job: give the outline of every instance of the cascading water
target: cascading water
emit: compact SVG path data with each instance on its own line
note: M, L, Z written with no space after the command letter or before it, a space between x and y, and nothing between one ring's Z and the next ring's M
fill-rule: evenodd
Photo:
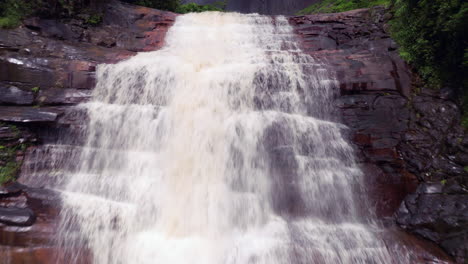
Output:
M190 264L376 263L406 263L407 259L390 250L378 236L379 228L369 220L368 213L359 206L360 181L361 173L353 159L353 150L340 133L344 126L332 121L332 100L335 81L320 63L300 51L295 43L293 32L285 18L223 13L204 13L180 16L168 34L165 47L159 51L143 53L115 65L101 65L98 69L98 82L92 102L82 105L89 114L87 141L78 163L76 172L70 175L63 192L63 207L60 240L71 249L83 244L88 247L96 264Z

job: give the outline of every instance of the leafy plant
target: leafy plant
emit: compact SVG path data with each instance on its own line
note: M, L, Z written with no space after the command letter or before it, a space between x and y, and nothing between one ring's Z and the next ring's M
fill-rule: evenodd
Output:
M32 4L24 0L0 0L0 28L13 28L19 25L21 20L24 16L29 15L32 11Z
M468 66L468 51L467 47L468 41L466 30L468 27L468 2L461 0L394 0L395 19L391 21L392 29L392 36L400 45L400 55L408 62L414 66L421 76L431 87L438 88L447 85L455 87L461 87L468 84L466 71Z
M307 7L296 14L300 15L304 15L316 13L329 13L342 12L362 8L368 8L373 7L379 5L389 5L391 0L325 0Z
M103 17L102 18L102 14L96 13L95 14L91 14L87 20L85 22L90 25L95 26L99 25L102 21Z
M177 13L183 13L181 14L190 13L194 13L210 11L216 11L223 12L226 4L222 2L218 2L212 5L200 5L195 3L191 3L180 5L176 10Z
M40 88L36 86L36 87L31 88L31 91L34 93L38 93L40 90Z
M16 176L17 176L20 166L20 164L15 162L9 162L4 165L5 166L0 166L0 185L11 181L15 180Z

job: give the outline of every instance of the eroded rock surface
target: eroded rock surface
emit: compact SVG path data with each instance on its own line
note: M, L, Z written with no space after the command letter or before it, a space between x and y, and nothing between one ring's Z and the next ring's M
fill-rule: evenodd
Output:
M48 179L55 179L50 174L52 168L64 170L53 159L54 155L66 155L80 152L74 148L82 143L85 136L83 126L87 118L86 113L76 105L89 100L96 81L95 76L96 66L101 63L114 63L134 55L138 52L159 49L164 43L164 37L168 29L175 22L176 14L152 9L124 4L117 1L109 1L101 25L91 26L81 19L62 20L51 20L34 17L25 20L21 27L10 30L0 30L0 166L7 168L9 176L16 176L21 166L21 173L17 183L5 185L0 188L0 263L18 264L23 263L48 264L53 263L67 263L68 253L57 245L56 236L60 206L59 194L49 189L54 186ZM89 263L89 253L79 258L85 263ZM53 147L65 149L57 152Z
M383 9L358 10L337 14L324 14L289 18L300 38L303 49L317 60L323 62L338 79L336 105L349 129L349 137L355 144L360 164L366 176L366 185L375 205L377 215L391 223L397 221L404 228L438 244L461 263L466 260L467 230L467 173L463 168L468 165L468 139L459 125L460 111L446 94L435 93L418 87L409 68L398 56L396 43L389 37L385 23L389 18ZM86 134L84 127L87 117L85 110L75 104L88 101L95 83L96 64L117 62L141 51L153 50L162 47L165 33L175 19L176 14L111 2L100 26L92 27L77 20L67 21L45 20L37 18L28 19L22 27L12 30L0 30L0 121L9 123L0 125L0 142L9 148L14 146L14 160L22 164L21 176L16 184L0 188L0 259L7 259L12 263L51 263L58 259L60 263L66 263L66 255L54 242L60 202L56 193L47 188L63 183L61 159L77 157ZM423 251L430 250L433 255L444 257L435 246L400 231L395 231L404 243L417 247L424 259L420 263L430 263L431 255Z
M459 124L461 112L447 92L436 92L425 89L418 84L415 76L397 53L397 45L390 37L386 23L391 16L382 8L356 10L335 14L321 14L289 18L302 42L303 49L317 60L326 62L337 75L339 89L336 102L342 114L343 121L349 128L349 137L355 144L361 167L365 173L366 185L376 209L377 215L391 222L397 221L399 225L411 232L436 243L460 263L465 263L468 259L468 198L467 185L468 173L465 168L468 164L467 146L468 138Z

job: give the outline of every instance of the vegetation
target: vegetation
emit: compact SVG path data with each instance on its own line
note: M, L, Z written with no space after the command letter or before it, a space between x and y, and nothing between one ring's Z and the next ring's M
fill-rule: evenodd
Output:
M34 93L38 93L40 90L40 88L38 87L35 87L31 88L31 91Z
M391 0L324 0L320 2L312 5L298 12L298 15L304 15L316 13L327 13L342 12L362 8L368 8L373 7L379 5L389 5Z
M225 2L216 2L215 4L211 5L200 5L195 3L191 3L180 5L176 10L177 13L183 13L181 14L197 12L214 11L219 11L221 12L225 10L226 4Z
M378 5L387 5L395 15L390 22L391 26L392 36L400 46L399 50L401 57L411 64L423 79L427 87L435 89L446 87L452 89L461 101L465 115L461 124L468 129L468 72L468 35L466 30L468 26L468 2L464 0L325 0L315 4L299 12L301 14L340 12L358 8L370 7Z
M400 55L415 68L428 86L434 88L449 87L461 98L464 115L462 121L463 126L468 129L468 49L468 35L466 30L468 26L468 2L461 0L393 0L395 17L391 22L392 28L392 36L400 45Z
M194 12L217 11L223 11L226 6L226 1L220 1L213 4L203 5L198 4L194 3L180 4L180 0L124 0L126 1L135 4L144 6L163 10L167 10L183 14L188 13Z
M14 28L18 26L23 18L33 14L43 17L50 18L67 18L76 17L81 14L86 14L85 23L92 26L96 26L102 22L102 17L103 7L107 0L0 0L0 28ZM123 0L123 1L134 4L153 8L181 13L212 11L223 11L226 5L226 1L220 1L210 5L201 5L193 3L181 4L179 0Z
M0 127L8 127L13 134L13 138L11 140L5 141L0 142L0 185L5 183L11 181L15 180L21 166L21 162L17 162L16 157L17 151L21 150L23 151L27 148L27 144L19 144L18 139L20 136L20 130L16 126L12 125L8 125L0 123Z
M20 168L20 164L16 162L9 162L4 165L5 166L0 166L0 185L15 180L17 175Z
M100 24L101 23L103 18L101 13L95 13L93 14L92 14L86 19L85 23L92 26L96 26Z
M22 18L32 12L32 5L26 1L20 0L0 0L0 28L13 28L19 25Z
M466 70L468 66L468 37L466 31L468 27L468 3L463 0L395 0L394 7L395 17L392 21L392 36L401 46L400 51L400 55L408 62L415 67L421 76L431 87L438 88L447 85L456 88L468 83L467 81Z

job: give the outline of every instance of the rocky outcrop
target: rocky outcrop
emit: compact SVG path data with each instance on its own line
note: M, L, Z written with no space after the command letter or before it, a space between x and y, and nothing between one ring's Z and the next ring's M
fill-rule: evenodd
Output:
M60 208L59 194L47 188L52 186L48 180L51 176L32 178L32 171L44 171L54 165L49 163L52 155L68 155L66 151L56 152L46 145L57 143L62 134L67 134L71 140L61 142L65 149L73 149L80 144L83 136L82 124L86 122L86 114L75 106L90 99L91 91L95 84L95 73L97 65L101 63L113 63L134 55L138 52L159 49L164 43L164 37L169 27L174 23L176 14L152 9L124 4L117 1L109 1L100 26L90 26L84 19L52 20L35 17L29 18L18 28L10 30L0 30L0 177L7 181L17 176L20 167L21 173L17 183L10 183L0 188L0 263L35 263L39 264L58 263L67 263L68 253L59 247L55 239ZM83 263L88 263L89 256L82 256Z
M468 260L468 173L467 169L468 161L468 138L460 126L460 117L459 110L455 104L446 100L446 96L428 91L424 91L412 100L411 118L409 122L409 127L399 148L401 155L406 162L406 169L417 176L421 183L415 193L408 195L397 212L397 220L400 225L425 238L436 242L449 253L454 256L462 263Z
M467 175L468 139L459 125L460 110L451 102L449 93L434 93L420 87L408 66L399 58L396 45L389 36L385 22L390 18L382 8L364 9L342 13L291 17L290 21L300 38L304 51L328 66L331 72L336 72L337 84L336 105L349 129L346 133L355 144L360 164L366 176L366 185L376 209L376 214L390 225L396 220L402 227L426 239L422 240L398 230L394 233L405 245L413 246L424 261L446 258L428 240L435 242L461 263L466 260L467 230ZM83 125L86 121L86 114L77 104L89 100L95 81L95 73L98 63L113 63L143 51L158 49L162 46L165 33L175 19L175 14L110 1L101 25L93 27L78 19L65 21L30 18L20 28L0 31L0 123L0 166L11 169L10 173L15 175L21 165L21 174L17 182L0 188L0 260L8 259L9 263L55 263L66 263L67 253L59 247L54 239L60 207L58 194L47 188L61 184L60 168L64 169L60 159L77 157L85 135ZM90 259L86 252L82 258L84 264Z
M467 172L463 167L468 165L466 145L468 138L460 127L460 109L450 99L450 92L433 92L423 88L418 83L417 78L398 55L396 43L390 38L386 23L391 16L382 8L356 10L335 14L321 14L289 18L302 42L303 49L317 60L324 61L337 75L339 90L337 90L337 105L342 114L343 121L349 128L349 137L355 144L361 166L365 174L366 185L378 216L391 222L397 221L400 226L428 240L435 242L462 264L468 260L468 209Z

